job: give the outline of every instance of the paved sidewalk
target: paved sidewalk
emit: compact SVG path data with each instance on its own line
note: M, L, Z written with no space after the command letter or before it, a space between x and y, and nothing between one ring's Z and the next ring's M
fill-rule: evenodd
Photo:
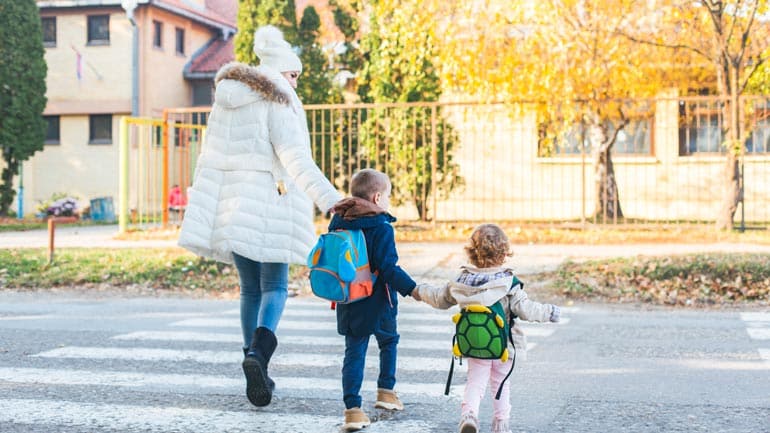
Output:
M738 253L743 252L759 252L770 253L770 245L760 245L745 243L690 243L682 244L662 243L658 244L597 245L514 245L514 256L511 261L512 266L522 275L556 269L559 264L566 260L581 260L642 255L646 256L714 252ZM443 279L453 275L465 260L464 243L458 242L425 242L411 243L403 242L398 245L401 265L413 275L428 279ZM114 240L118 230L117 225L103 226L75 227L69 226L57 227L55 235L55 248L176 248L176 240ZM0 248L46 248L48 241L47 229L19 232L0 232Z

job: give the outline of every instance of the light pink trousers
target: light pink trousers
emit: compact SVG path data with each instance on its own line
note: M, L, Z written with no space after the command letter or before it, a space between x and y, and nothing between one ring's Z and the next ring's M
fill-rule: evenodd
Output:
M500 384L510 370L512 359L504 363L498 360L491 360L468 358L464 358L468 367L464 397L461 408L463 414L470 412L478 416L480 403L485 393L488 384L493 403L494 419L509 420L511 408L510 399L510 379L505 382L499 400L494 399Z

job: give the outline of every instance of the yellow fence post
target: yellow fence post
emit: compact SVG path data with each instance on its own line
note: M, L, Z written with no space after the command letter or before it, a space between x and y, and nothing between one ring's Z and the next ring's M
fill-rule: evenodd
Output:
M161 205L162 207L161 220L162 226L164 229L168 227L169 217L169 210L168 206L169 194L169 165L170 161L169 154L169 111L164 109L163 115L162 156L162 189L161 193L162 201Z
M128 150L129 144L128 122L129 116L123 116L120 122L120 137L119 160L119 189L120 193L119 200L119 233L126 233L129 215L128 208L128 186L129 164Z

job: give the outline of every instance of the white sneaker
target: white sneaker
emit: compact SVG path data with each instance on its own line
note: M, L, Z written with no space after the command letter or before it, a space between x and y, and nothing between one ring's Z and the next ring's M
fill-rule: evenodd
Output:
M508 420L504 420L494 419L492 423L492 433L512 433L509 427L509 423Z
M477 417L470 412L462 414L459 425L459 433L478 433L479 426Z

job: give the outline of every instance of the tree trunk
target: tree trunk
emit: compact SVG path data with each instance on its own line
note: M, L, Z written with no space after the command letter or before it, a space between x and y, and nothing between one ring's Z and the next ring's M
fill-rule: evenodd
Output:
M592 150L594 163L595 181L595 204L593 216L594 220L604 222L611 220L615 221L619 218L623 217L614 170L614 166L611 157L611 149L614 142L614 137L608 137L606 126L598 122L593 122L589 127L589 140L592 146Z
M14 199L16 193L13 187L13 178L18 174L19 162L14 158L10 156L6 156L6 167L2 170L2 174L0 176L0 216L7 216Z
M728 133L726 139L726 159L724 175L724 192L721 209L716 222L717 229L724 230L731 230L733 227L733 222L734 216L741 198L740 177L738 156L742 151L743 144L740 141L739 102L738 87L738 68L732 65L730 66L730 80L729 85L730 89L730 99L728 116L730 121Z

